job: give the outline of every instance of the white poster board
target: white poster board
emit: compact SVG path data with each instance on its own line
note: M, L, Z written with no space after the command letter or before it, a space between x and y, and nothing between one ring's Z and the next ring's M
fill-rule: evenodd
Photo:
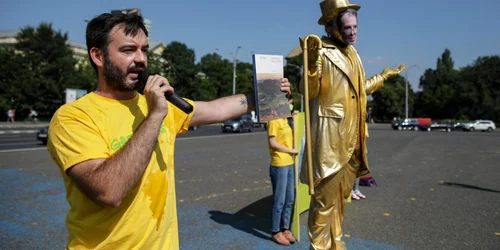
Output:
M78 99L88 93L86 92L88 91L81 89L75 89L67 88L65 91L65 103L70 103L77 100Z

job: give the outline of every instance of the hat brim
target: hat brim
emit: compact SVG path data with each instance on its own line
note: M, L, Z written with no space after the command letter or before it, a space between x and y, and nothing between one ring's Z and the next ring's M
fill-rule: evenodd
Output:
M325 25L328 21L332 20L340 13L348 9L353 9L357 11L358 10L362 7L361 6L357 4L352 4L350 5L345 7L341 7L336 9L328 15L324 16L323 16L318 20L318 24L321 25Z

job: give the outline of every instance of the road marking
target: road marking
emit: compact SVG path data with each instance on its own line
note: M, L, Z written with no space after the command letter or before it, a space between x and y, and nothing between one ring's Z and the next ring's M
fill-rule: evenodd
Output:
M4 143L0 144L2 146L9 146L22 145L31 146L36 145L37 142L30 141L26 141L26 142L9 143Z
M19 134L23 133L24 134L32 133L36 133L40 130L2 130L1 129L0 134Z
M215 198L220 198L218 197L224 196L231 195L235 193L247 192L263 190L271 189L273 187L269 186L261 186L263 187L249 188L244 188L240 190L233 189L232 192L220 193L211 194L206 197L203 197L201 196L190 199L180 199L177 201L181 202L190 201L194 201L207 200Z
M32 148L16 149L0 150L0 154L1 153L18 152L27 151L44 150L48 150L47 149L46 147L38 147L36 148Z
M7 137L7 136L0 137L0 145L4 145L3 142L20 141L33 142L34 138L32 137L25 137L17 135L12 135Z
M185 140L200 139L204 139L218 137L240 136L252 135L262 133L266 133L264 132L251 132L253 133L235 134L218 135L208 136L199 136L195 137L175 138L178 140ZM45 150L48 148L44 147L38 147L36 148L30 148L18 149L0 150L0 153L16 152L29 151L41 150Z
M268 133L265 131L261 131L263 132L256 132L246 133L238 134L240 133L230 134L218 135L206 136L202 136L184 137L177 137L176 140L184 140L201 139L213 138L222 137L239 136L256 135L254 134Z

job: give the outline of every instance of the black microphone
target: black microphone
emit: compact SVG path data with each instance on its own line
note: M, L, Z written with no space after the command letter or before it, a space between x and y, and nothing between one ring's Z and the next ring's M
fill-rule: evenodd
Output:
M175 93L166 92L165 94L166 100L170 102L187 114L190 114L193 110L193 106L182 98L182 97L174 92ZM151 74L145 71L143 71L138 74L138 80L145 86L146 83L148 78Z

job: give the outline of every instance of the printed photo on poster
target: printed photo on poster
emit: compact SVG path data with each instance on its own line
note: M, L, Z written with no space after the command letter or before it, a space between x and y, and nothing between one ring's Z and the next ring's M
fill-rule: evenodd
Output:
M279 118L291 117L291 113L286 93L282 92L280 88L283 75L283 56L279 55L254 54L253 56L254 74L254 85L256 100L256 108L257 118L259 122L263 122Z

